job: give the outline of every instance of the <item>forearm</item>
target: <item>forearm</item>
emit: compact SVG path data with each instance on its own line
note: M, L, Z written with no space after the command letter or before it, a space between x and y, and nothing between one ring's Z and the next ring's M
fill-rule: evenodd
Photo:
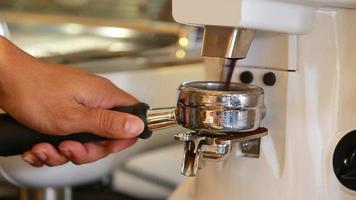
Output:
M7 91L14 89L15 85L20 81L24 81L26 78L25 74L29 71L31 71L34 66L30 63L33 63L35 59L20 49L10 41L4 37L0 36L0 107L3 100L2 96L3 98L4 93L8 93L11 91Z
M10 63L17 58L17 51L13 51L13 49L17 48L17 47L4 37L0 36L0 108L4 109L3 106L4 96L8 93L7 89L11 84L12 79L18 79L12 75L15 73L15 68L16 70L15 64Z
M1 35L0 37L0 108L2 108L2 102L3 98L2 98L5 91L6 80L8 76L9 72L9 68L6 63L7 51L7 49L9 45L9 41L3 37Z
M6 65L9 55L8 57L9 52L9 48L13 48L10 46L14 46L10 41L5 38L1 36L0 37L0 70L1 74L6 73L6 72L8 69L7 65Z

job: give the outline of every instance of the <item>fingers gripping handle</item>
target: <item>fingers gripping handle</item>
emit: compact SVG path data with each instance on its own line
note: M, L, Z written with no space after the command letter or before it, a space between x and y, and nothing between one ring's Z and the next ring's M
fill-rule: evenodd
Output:
M133 106L119 107L117 107L113 108L112 110L120 112L128 113L136 116L140 118L144 123L144 130L140 135L139 137L143 139L145 139L149 138L152 134L152 133L149 129L147 119L147 111L149 110L149 106L147 104L143 103L139 103Z
M57 146L63 141L72 140L82 142L88 142L102 140L106 140L107 138L100 137L90 133L79 133L63 136L54 136L40 133L30 129L22 125L9 115L7 114L0 114L0 156L10 156L17 155L21 154L30 149L36 144L45 142ZM140 103L133 106L122 107L118 107L111 109L119 112L123 112L132 114L137 116L143 120L145 124L145 128L139 137L145 139L150 137L152 133L148 128L146 116L147 111L149 108L148 104Z

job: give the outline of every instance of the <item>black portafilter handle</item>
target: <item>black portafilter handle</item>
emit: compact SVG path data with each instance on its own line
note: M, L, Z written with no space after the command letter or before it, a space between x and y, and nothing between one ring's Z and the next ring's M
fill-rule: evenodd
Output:
M24 126L18 122L8 114L0 114L0 156L12 156L21 154L29 150L36 144L46 142L44 143L49 143L56 147L62 142L70 140L78 141L83 143L88 142L104 140L108 140L108 138L101 137L90 133L77 133L69 135L63 136L56 136L45 134L40 133L28 128ZM146 114L149 107L146 103L139 103L133 106L117 107L113 108L112 110L131 114L135 115L142 119L145 125L144 131L138 136L143 139L149 138L152 134L148 127Z

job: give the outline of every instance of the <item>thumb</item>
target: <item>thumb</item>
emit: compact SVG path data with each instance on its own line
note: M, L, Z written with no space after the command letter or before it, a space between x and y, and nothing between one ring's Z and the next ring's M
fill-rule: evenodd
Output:
M79 124L85 129L85 131L93 133L100 136L115 139L124 139L136 137L143 131L144 127L143 121L139 118L133 115L119 112L115 111L100 109L92 109L86 108L84 116Z

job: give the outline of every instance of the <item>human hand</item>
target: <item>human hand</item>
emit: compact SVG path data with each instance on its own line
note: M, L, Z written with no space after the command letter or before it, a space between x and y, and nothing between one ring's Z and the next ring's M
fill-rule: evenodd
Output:
M134 144L138 135L142 132L144 127L143 123L138 117L128 114L107 110L116 106L126 106L135 104L139 102L133 97L118 88L105 78L90 74L78 69L56 64L47 63L31 57L5 39L0 37L0 107L7 112L18 121L26 126L39 132L54 135L64 135L81 132L90 132L105 137L112 138L113 140L85 143L81 143L74 141L66 141L61 143L57 149L48 143L37 144L33 148L22 155L24 160L30 164L38 167L44 165L52 166L61 165L69 161L78 164L82 164L92 162L104 157L111 153L117 152Z

